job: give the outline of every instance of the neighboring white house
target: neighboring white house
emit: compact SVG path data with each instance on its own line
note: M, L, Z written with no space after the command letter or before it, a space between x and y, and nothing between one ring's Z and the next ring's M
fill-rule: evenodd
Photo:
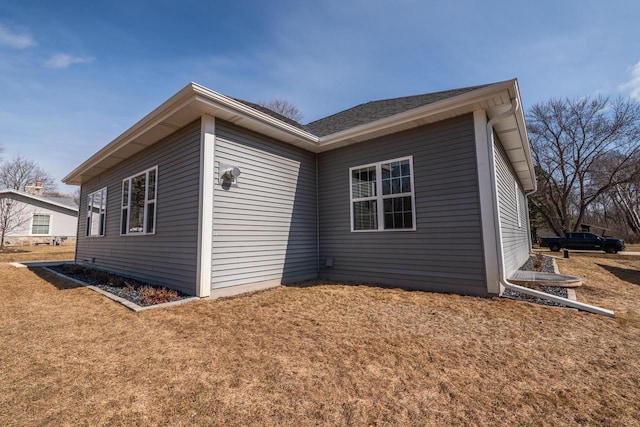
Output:
M9 189L0 191L0 233L4 227L4 243L8 246L19 246L35 244L75 244L78 218L78 208L71 198L48 197L29 193L37 192L39 187L26 187L27 192L23 192Z

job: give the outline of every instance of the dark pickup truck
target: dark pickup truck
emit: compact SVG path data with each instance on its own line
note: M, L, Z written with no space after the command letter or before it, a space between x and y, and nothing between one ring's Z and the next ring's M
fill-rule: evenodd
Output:
M615 238L610 238L599 236L593 233L585 232L572 232L570 233L565 233L565 237L549 237L539 238L539 245L542 247L549 247L550 251L558 252L561 248L580 250L601 250L610 253L615 253L626 250L624 240Z

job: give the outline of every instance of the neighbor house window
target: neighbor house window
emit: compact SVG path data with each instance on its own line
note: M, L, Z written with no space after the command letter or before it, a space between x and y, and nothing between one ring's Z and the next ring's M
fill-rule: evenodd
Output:
M351 231L415 230L415 212L412 156L350 168L351 222Z
M157 169L157 166L123 180L122 204L121 215L121 234L151 234L155 233Z
M107 189L106 187L88 195L87 204L87 213L86 236L104 236L105 232L106 206Z
M48 235L50 232L50 215L46 214L34 214L32 218L32 222L31 233L33 235Z

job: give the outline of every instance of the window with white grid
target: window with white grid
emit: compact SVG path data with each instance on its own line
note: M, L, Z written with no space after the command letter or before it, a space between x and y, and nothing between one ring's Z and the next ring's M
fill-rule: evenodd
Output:
M33 214L32 220L31 235L48 235L50 232L50 214Z
M415 205L412 156L396 159L350 168L351 230L355 232L370 231L412 231L416 229L415 222Z

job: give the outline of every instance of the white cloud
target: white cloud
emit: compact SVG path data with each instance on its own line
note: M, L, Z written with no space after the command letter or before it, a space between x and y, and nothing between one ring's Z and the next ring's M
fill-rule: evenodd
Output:
M26 33L19 33L8 28L4 25L0 23L0 46L6 46L12 48L19 49L23 49L37 44L30 34Z
M620 86L620 89L624 91L629 91L631 97L636 99L640 99L640 61L634 65L631 69L631 79L626 83Z
M60 69L67 68L74 64L89 63L94 61L96 59L93 57L78 57L67 54L61 53L52 56L47 62L46 60L46 66L49 68Z

